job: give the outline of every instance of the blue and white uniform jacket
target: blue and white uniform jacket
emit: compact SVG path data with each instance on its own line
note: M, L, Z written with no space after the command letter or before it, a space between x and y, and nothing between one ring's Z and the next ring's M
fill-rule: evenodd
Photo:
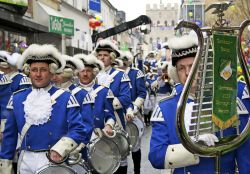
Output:
M21 150L34 151L48 150L53 146L63 137L67 137L73 140L75 143L80 144L86 136L85 124L82 120L80 113L80 108L78 103L74 96L67 91L63 91L56 99L51 101L52 103L52 108L51 115L48 121L43 124L35 125L31 125L24 137L20 147ZM1 148L0 158L12 160L14 157L17 144L18 134L21 134L22 129L26 122L25 115L24 107L24 103L29 95L32 91L32 87L13 94L8 104L8 108L11 113L7 120L3 135L2 150ZM43 89L50 94L51 98L59 89L50 85ZM89 142L86 141L83 143L87 144Z
M13 93L19 90L29 88L31 85L30 79L24 74L17 72L13 72L15 73L11 73L4 75L12 82L10 83L8 91L7 89L3 92L4 91L0 91L2 99L1 100L1 109L2 111L1 115L1 119L6 119L8 117L8 113L6 109L6 107L10 98Z
M118 113L120 119L123 127L125 127L125 118L124 118L126 111L131 105L132 101L131 102L130 84L130 80L128 76L123 71L117 70L114 68L110 68L106 73L107 77L103 80L106 80L101 82L100 81L102 75L100 73L97 75L98 81L98 83L105 86L106 87L110 88L113 93L114 96L113 105L114 110Z
M0 73L0 117L1 119L2 111L2 107L1 107L3 104L5 100L6 94L11 93L10 90L10 86L11 82L1 71ZM1 131L3 131L2 129Z
M85 142L89 142L91 138L92 133L94 128L94 124L93 109L94 102L93 101L86 90L82 88L81 87L81 86L78 87L70 81L69 81L67 82L66 82L61 85L63 89L69 91L76 99L80 106L80 112L82 116L83 121L85 124L86 133L87 135L83 141Z
M248 138L248 140L238 148L236 150L236 158L238 166L240 173L246 174L249 173L250 169L250 153L249 149L250 145L250 138ZM248 110L248 113L246 113L239 115L240 119L240 125L239 127L241 132L244 129L249 119L250 107L250 98L249 93L247 89L246 83L241 81L238 81L238 98L240 98L246 109ZM239 103L238 104L239 106Z
M180 141L176 131L175 122L177 105L182 89L181 85L177 85L175 90L175 94L165 99L163 99L155 109L152 115L151 121L152 123L152 133L150 142L150 146L149 159L153 167L159 169L164 169L166 151L169 145L180 144ZM230 152L226 154L221 157L221 173L235 174L235 159L237 159L239 165L240 163L239 169L240 173L246 173L250 171L250 164L249 166L250 158L249 156L243 155L240 157L237 156L238 152L240 149L244 150L244 147L240 146L237 150ZM174 170L174 174L185 174L189 172L193 174L213 174L215 171L215 162L214 158L206 158L200 157L200 161L199 164L185 167L181 168L177 168ZM236 129L231 127L223 131L225 136L236 134ZM187 103L187 104L193 101L190 98ZM220 137L219 134L216 134L217 137ZM250 150L246 150L247 155L249 151ZM244 165L245 169L243 167Z
M103 129L105 126L105 124L109 124L113 127L115 123L114 109L112 104L114 97L114 96L111 90L106 87L96 84L94 84L92 88L89 92L90 96L94 99L94 106L93 110L94 120L94 127L97 128Z

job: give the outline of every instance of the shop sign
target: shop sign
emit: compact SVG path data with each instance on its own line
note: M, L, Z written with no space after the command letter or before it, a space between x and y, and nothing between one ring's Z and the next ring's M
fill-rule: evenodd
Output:
M0 2L1 2L14 5L24 6L28 6L28 0L0 0Z
M74 34L74 20L66 18L59 17L50 15L49 18L50 18L49 23L49 32L51 32L59 34L64 34L69 36L73 36Z

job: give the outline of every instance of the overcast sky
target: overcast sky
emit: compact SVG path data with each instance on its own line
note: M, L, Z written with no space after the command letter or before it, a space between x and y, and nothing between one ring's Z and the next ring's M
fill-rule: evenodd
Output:
M126 15L126 19L127 21L132 20L143 14L145 15L146 13L146 4L160 4L160 1L164 4L167 3L179 3L180 1L181 0L109 0L113 6L119 10L125 11Z

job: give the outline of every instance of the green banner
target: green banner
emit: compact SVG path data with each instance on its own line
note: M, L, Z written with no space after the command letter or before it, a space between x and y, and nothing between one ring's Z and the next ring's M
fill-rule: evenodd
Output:
M74 34L74 20L66 18L59 17L50 15L49 18L50 18L49 23L49 32L51 32L59 34L64 34L69 36L73 36Z
M220 34L213 34L214 59L214 89L213 108L213 112L212 119L215 124L222 129L230 127L237 119L237 106L236 102L237 96L237 38L236 36Z
M17 5L22 6L28 6L28 0L0 0L0 2L1 2L9 4Z

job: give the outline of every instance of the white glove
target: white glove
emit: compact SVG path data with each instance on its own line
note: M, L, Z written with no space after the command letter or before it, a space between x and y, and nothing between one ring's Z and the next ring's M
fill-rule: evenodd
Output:
M135 114L137 114L139 110L139 109L136 105L132 106L134 107L133 112Z
M156 79L153 83L152 81L151 87L154 91L155 90L158 88L158 81Z
M199 134L198 141L202 141L208 146L214 146L215 144L215 142L219 142L218 138L213 134L208 134L210 133L206 134L200 135Z

